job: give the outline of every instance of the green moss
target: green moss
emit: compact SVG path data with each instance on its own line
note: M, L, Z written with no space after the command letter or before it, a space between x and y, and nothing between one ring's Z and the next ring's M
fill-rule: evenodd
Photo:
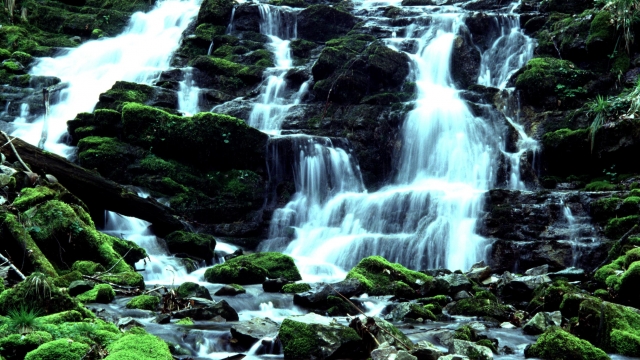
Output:
M597 299L591 298L580 303L580 330L583 335L592 337L596 333L601 334L599 338L594 340L599 342L601 348L606 351L623 355L636 357L640 355L640 315L636 309L629 307L601 301Z
M592 218L596 221L602 221L614 217L622 202L620 198L616 197L608 197L599 199L591 203L591 214Z
M612 64L611 67L611 72L615 74L621 74L626 72L629 68L631 64L631 60L629 56L625 51L621 51L614 59Z
M82 275L83 274L78 271L71 271L54 279L54 284L59 287L63 287L65 288L69 287L72 282L74 281L81 280L83 279Z
M131 334L122 337L107 347L109 354L105 360L145 359L152 360L173 360L173 358L166 343L160 339L150 334Z
M293 56L301 58L307 58L311 55L311 51L319 46L316 43L302 39L295 39L290 42L290 48Z
M612 191L616 189L616 185L612 184L607 181L595 181L590 183L585 186L585 191Z
M616 218L610 219L605 227L604 232L606 236L612 239L618 239L634 226L633 225L637 224L640 216L636 215L632 215L620 218Z
M285 293L300 293L308 291L312 288L311 287L310 285L306 283L294 283L292 284L288 284L283 286L282 291Z
M11 52L9 50L2 48L0 48L0 61L7 59L11 56Z
M213 258L216 241L212 235L193 233L182 231L177 231L168 235L165 239L169 250L173 253L181 252L204 259L208 261Z
M224 35L226 32L226 26L213 26L215 25L205 23L198 25L195 31L195 35L200 39L207 41L211 41L215 36L220 35Z
M92 261L80 260L75 262L74 262L72 266L72 270L78 271L84 275L93 276L97 272L104 272L107 270L100 264Z
M612 275L616 274L621 271L624 266L625 261L626 257L622 256L617 259L611 263L603 266L597 270L594 276L594 280L595 280L602 284L605 284L607 278Z
M551 327L541 335L535 343L529 348L525 350L525 357L537 357L545 359L557 359L561 360L578 359L604 360L609 358L604 351L592 345L587 341L578 338L557 327Z
M242 69L242 65L223 59L204 55L196 57L191 63L191 66L198 69L206 72L212 75L217 75L234 76Z
M101 279L114 284L133 287L144 288L144 280L142 275L133 271L128 272L124 272L115 274L105 274L100 276Z
M91 34L91 38L94 39L99 39L104 37L104 32L100 29L94 29Z
M396 263L391 263L379 256L371 256L361 260L357 266L350 270L347 275L346 279L354 278L360 280L366 288L369 295L386 295L393 294L393 281L401 281L412 287L420 287L419 283L428 285L432 282L433 278L419 272L407 269L401 265Z
M133 298L128 302L127 301L126 307L130 309L139 309L155 311L158 306L161 300L156 296L144 295L140 295Z
M562 143L566 143L585 140L588 138L588 129L582 129L572 130L565 128L544 134L542 139L545 147L557 147L558 144Z
M102 175L108 178L116 180L123 179L124 174L128 166L141 156L141 152L125 143L122 142L115 138L94 136L83 137L88 134L82 134L82 128L78 128L75 133L77 137L82 137L78 143L78 158L80 165L88 169L95 169Z
M0 235L7 250L11 253L14 261L19 261L24 264L31 264L33 269L41 272L49 276L55 277L58 275L55 269L30 235L23 225L16 216L10 213L6 213L0 212Z
M449 302L449 298L445 295L436 295L436 296L425 298L421 298L416 300L416 302L427 305L428 304L437 304L441 306L446 306Z
M206 270L204 274L205 280L212 283L217 283L230 284L234 283L243 285L254 284L261 284L266 280L267 274L267 270L257 266L247 260L240 260L232 263L228 262L216 265Z
M590 76L586 71L580 70L570 61L551 58L534 58L529 61L522 72L516 79L516 88L524 92L530 102L536 104L540 103L551 94L555 94L561 99L568 97L573 93L575 97L575 92L588 81Z
M189 318L191 317L185 317L187 318L183 318L177 321L176 324L181 325L193 325L194 323L193 319Z
M73 310L65 311L49 315L39 317L38 320L40 324L49 324L56 325L61 324L65 322L78 322L82 321L82 315L80 312Z
M282 341L285 358L294 359L305 359L321 357L319 346L324 343L323 337L333 338L337 342L343 344L362 340L353 329L343 326L328 328L315 324L309 324L295 320L295 318L288 318L283 321L279 331L278 336Z
M455 330L453 337L455 339L463 340L468 341L475 341L477 336L475 332L471 327L467 325L464 325Z
M30 65L33 60L33 58L31 55L21 51L17 51L11 54L11 59L15 60L22 64L22 65L26 66Z
M591 23L590 26L589 34L586 41L588 47L593 46L599 43L606 41L612 41L615 33L615 29L612 25L611 15L609 11L601 11L596 14Z
M248 262L258 267L265 269L269 278L283 278L290 281L297 281L302 279L293 259L293 258L287 255L276 252L265 252L261 253L257 253L244 255L236 257L227 261L225 264L232 263L230 264Z
M450 314L455 315L461 315L493 318L501 321L505 321L509 319L510 309L508 306L500 304L492 293L488 291L477 291L475 297L458 300L449 311Z
M528 308L529 311L541 311L552 312L559 309L564 297L566 294L578 292L579 290L576 286L571 284L564 280L557 280L550 284L541 284L534 292L533 297Z
M498 354L499 353L498 350L495 345L491 340L487 339L481 339L476 342L477 345L484 346L490 349L494 354Z
M20 210L24 211L33 206L37 204L54 198L57 194L57 192L47 187L43 186L39 186L34 188L23 188L20 193L20 196L15 199L12 205Z
M3 338L0 338L0 355L9 360L16 359L23 359L27 353L37 348L41 345L54 339L52 337L49 333L41 331L35 331L27 334L13 334Z
M14 286L13 288L7 289L0 294L0 314L5 314L12 309L17 309L23 306L27 306L39 309L42 314L52 314L67 310L76 310L86 316L88 311L79 305L77 301L71 298L68 294L64 293L54 284L52 279L40 273L33 273L27 277L27 279Z
M75 297L80 301L84 303L109 303L114 300L115 296L115 292L112 287L108 284L97 284L93 289L83 293Z
M82 358L91 350L90 346L82 343L70 341L67 339L61 339L49 342L48 342L40 346L26 355L25 360L77 360Z

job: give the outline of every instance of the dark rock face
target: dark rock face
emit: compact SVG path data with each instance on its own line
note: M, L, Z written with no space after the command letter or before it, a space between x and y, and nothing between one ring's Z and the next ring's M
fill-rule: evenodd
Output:
M192 298L195 303L193 308L186 309L178 311L173 314L173 317L179 319L189 317L194 320L210 320L218 316L222 317L227 321L238 321L239 319L237 312L224 300L217 302L209 300L197 298Z
M354 311L353 307L342 300L337 293L341 294L347 298L363 294L366 290L362 283L356 279L349 279L330 285L322 283L312 285L312 289L306 292L295 294L293 299L293 303L299 306L311 309L318 309L325 310L333 307L342 308L345 310ZM341 312L339 308L335 310Z
M325 5L313 5L299 13L298 18L297 31L300 38L312 41L326 41L345 34L356 24L357 20L354 16L348 13L340 11L332 7Z
M266 292L281 292L283 287L292 282L282 278L278 278L276 279L270 279L266 281L262 284L263 286L263 290Z
M457 36L454 41L451 59L452 78L456 86L461 89L466 89L471 85L477 83L480 68L481 56L480 52L473 44L470 33L468 31L464 31L461 35Z
M231 327L231 333L234 339L237 339L239 344L245 347L249 348L256 342L266 337L274 337L277 335L279 324L268 318L255 318L248 321L244 321Z
M247 31L260 32L260 14L258 5L245 3L241 4L236 8L234 16L233 25L234 30L241 31Z
M578 255L579 266L589 269L598 265L603 258L606 246L599 242L600 234L590 223L589 207L592 201L589 195L576 193L564 194L558 193L496 190L492 190L487 193L485 200L485 213L480 220L478 232L493 241L489 255L489 264L495 272L508 271L521 272L525 269L547 264L551 271L558 271L572 265L574 255ZM570 227L565 215L565 205L570 209L577 222ZM579 244L575 249L572 243Z
M199 11L197 19L197 24L209 23L215 25L220 25L225 26L229 23L234 2L230 0L204 0Z

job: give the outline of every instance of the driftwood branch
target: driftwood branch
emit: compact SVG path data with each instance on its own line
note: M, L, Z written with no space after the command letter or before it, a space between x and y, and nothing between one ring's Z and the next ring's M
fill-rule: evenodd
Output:
M3 131L0 131L1 134L6 138L7 142L10 146L15 156L20 163L27 171L31 172L30 168L26 165L18 153L15 147L13 141L17 138L11 139L10 139L8 135Z
M10 260L1 254L0 255L0 260L4 261L5 264L9 264L7 265L15 272L16 272L19 277L23 280L27 279L26 278L25 275L20 272Z
M357 311L368 319L373 319L365 314L365 313L352 302L347 298L335 289L331 284L327 284L332 290L342 298L345 300L354 307ZM395 336L381 326L377 327L393 338L406 348L407 350L411 350L412 349Z
M174 212L171 208L165 206L150 198L142 198L125 187L103 177L96 173L81 167L60 156L42 150L18 138L14 138L11 142L12 151L6 148L0 148L0 152L12 161L19 160L22 164L22 158L34 168L28 171L40 173L41 175L50 174L56 177L61 184L87 204L92 211L110 210L126 216L132 216L150 222L155 233L162 237L173 231L181 230L185 227L177 218L173 216Z

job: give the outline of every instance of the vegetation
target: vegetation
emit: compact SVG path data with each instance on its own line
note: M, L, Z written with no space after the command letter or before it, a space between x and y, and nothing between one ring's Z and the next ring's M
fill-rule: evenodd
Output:
M379 256L371 256L361 260L358 265L348 272L346 279L353 278L359 280L365 287L370 295L387 295L395 293L394 288L395 283L400 281L409 286L414 290L422 286L429 288L432 281L432 277L419 272L408 269L399 264L394 264Z

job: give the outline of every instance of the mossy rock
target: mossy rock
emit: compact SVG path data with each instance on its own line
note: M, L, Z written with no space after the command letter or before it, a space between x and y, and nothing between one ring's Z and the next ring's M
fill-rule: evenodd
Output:
M618 239L628 231L636 224L639 222L640 216L636 215L632 215L620 218L616 218L610 219L605 227L604 232L606 236L612 239Z
M121 255L115 248L129 245L121 240L102 233L96 230L87 213L82 209L57 200L50 200L37 207L31 208L22 214L33 224L29 229L29 234L48 259L52 259L59 267L68 266L78 260L89 260L101 264L106 268L111 268L110 272L114 274L133 272L133 268L125 261L121 261ZM53 239L68 239L64 247L65 251L61 253L59 243ZM139 248L138 256L147 256L143 250ZM127 259L137 261L141 258Z
M115 292L112 287L108 284L97 284L93 289L79 295L75 298L84 303L102 303L107 304L111 302L115 299Z
M611 191L616 190L616 185L609 183L611 182L605 181L593 181L585 186L585 191Z
M287 284L283 286L282 291L284 293L293 293L295 294L305 292L311 290L311 286L309 284L305 283L294 283L290 284Z
M178 297L184 299L192 297L204 298L207 299L212 300L210 293L207 288L196 283L190 282L183 283L177 288L176 293Z
M500 304L495 296L488 291L477 291L474 297L459 300L449 309L449 313L453 315L461 315L492 318L501 321L508 321L511 313L510 307Z
M267 272L267 277L274 279L277 278L283 278L289 281L298 281L302 279L298 270L292 257L278 252L264 252L262 253L258 253L243 255L228 260L225 264L239 262L249 262L258 267L265 269Z
M124 139L129 142L154 151L157 155L178 160L188 164L192 164L199 168L215 169L219 171L235 169L256 169L264 167L267 135L247 125L244 121L225 115L210 113L200 113L190 117L179 117L151 107L133 103L129 103L123 107L122 116L124 128ZM231 156L220 156L220 154L234 154Z
M40 310L42 315L52 314L67 310L76 310L85 316L89 316L90 312L80 305L77 300L71 298L68 294L64 293L54 284L53 279L40 273L33 273L23 281L11 288L7 289L0 294L0 314L7 314L8 310L17 309L24 306L29 306Z
M38 322L41 324L49 324L56 325L61 324L67 322L78 322L82 321L82 314L77 311L73 310L65 311L49 315L38 317Z
M12 334L2 338L0 338L0 356L1 356L8 360L19 359L23 359L27 353L37 348L41 345L45 343L53 340L51 334L43 331L36 331L25 334Z
M130 102L145 104L150 102L154 97L157 90L149 85L133 83L134 82L117 81L111 88L104 93L100 94L99 102L96 105L96 109L109 109L117 111L120 111L125 103Z
M78 141L78 160L81 166L88 169L95 169L104 177L117 181L121 181L125 179L125 174L128 166L142 157L142 151L138 148L132 146L122 142L114 138L94 136L87 136Z
M74 270L75 271L70 271L67 273L63 275L59 276L54 279L54 284L59 287L61 287L68 288L72 282L76 281L83 280L83 275L81 272Z
M594 221L598 221L598 222L607 220L615 216L620 208L622 201L619 197L605 197L597 200L591 203L590 209L590 213Z
M56 191L45 186L38 186L34 188L24 188L20 191L20 195L15 199L12 205L18 209L24 211L33 206L48 200L54 199L58 194Z
M559 310L561 304L566 294L579 292L579 290L576 286L571 284L564 280L557 280L550 284L542 284L534 291L534 295L529 304L528 310L531 312L537 311L553 312Z
M433 278L429 276L419 272L407 269L402 265L395 263L391 263L379 256L371 256L361 260L357 266L350 270L345 279L355 278L359 280L366 288L369 295L391 295L395 293L394 281L401 281L410 286L415 290L421 287L430 288L430 284L433 282Z
M174 360L169 350L168 344L159 338L141 331L141 333L137 333L126 335L109 345L106 349L110 354L104 359L109 360L132 359L167 360Z
M182 231L177 231L168 235L165 239L169 250L173 253L185 253L192 256L203 259L208 262L213 258L216 241L213 236L206 234L201 234Z
M89 345L82 343L72 341L68 339L58 339L41 345L36 349L30 352L25 356L24 360L50 360L54 359L59 360L77 360L83 358L92 349Z
M535 58L530 60L516 79L516 88L522 92L527 102L533 105L542 105L557 106L557 99L566 100L568 91L574 90L574 96L579 93L578 88L583 87L593 77L590 73L586 71L578 69L572 62L553 58Z
M353 28L357 21L355 17L349 13L341 11L327 5L313 5L300 12L297 17L297 33L299 38L311 41L320 41L322 42L344 35Z
M205 280L212 283L235 284L245 285L254 284L261 284L266 280L268 272L264 268L256 266L250 260L243 259L232 262L227 261L227 262L213 266L205 271L204 276Z
M354 330L345 326L330 322L329 318L324 317L313 313L303 316L294 316L286 318L282 323L278 333L278 337L282 342L284 357L290 359L329 358L335 354L339 354L343 351L361 341L361 339Z
M204 0L200 8L197 19L197 24L210 24L216 26L227 26L229 23L234 4L233 0Z
M17 216L11 213L0 210L0 236L3 240L4 250L8 252L14 261L23 264L23 271L37 271L56 278L58 274L54 267L29 234L29 233Z
M100 264L92 261L80 260L75 262L74 262L72 266L72 270L78 271L83 275L93 276L97 272L104 272L107 270Z
M557 327L551 327L540 336L536 342L525 350L525 357L535 357L543 359L552 359L567 360L582 359L605 360L610 359L604 351L594 346L587 341L579 338Z
M615 42L614 38L616 31L613 25L610 12L604 10L598 12L594 17L590 25L589 34L586 40L586 44L589 51L595 53L600 52L605 53L611 53L613 50L613 46Z
M146 310L155 311L159 304L160 300L157 296L145 295L141 295L134 297L126 303L126 308L131 309L139 309Z
M290 47L292 55L296 57L303 58L307 58L311 56L311 51L319 46L315 43L307 40L301 39L295 39L290 42Z

